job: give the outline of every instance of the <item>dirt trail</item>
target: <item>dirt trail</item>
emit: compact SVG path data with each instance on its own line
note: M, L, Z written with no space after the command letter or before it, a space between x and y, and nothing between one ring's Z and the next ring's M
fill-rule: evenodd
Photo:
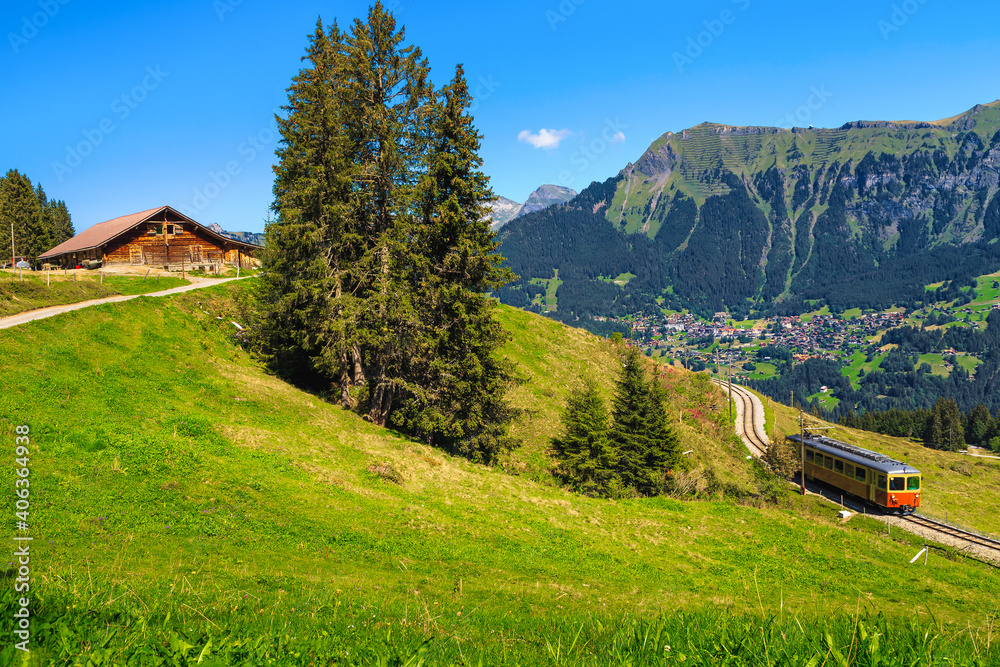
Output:
M4 329L33 321L51 317L68 312L106 303L111 303L125 301L141 297L160 297L218 285L237 280L244 280L250 277L241 278L216 279L204 278L190 278L191 284L156 292L138 295L122 295L100 298L72 304L60 305L37 309L2 318L0 318L0 329Z

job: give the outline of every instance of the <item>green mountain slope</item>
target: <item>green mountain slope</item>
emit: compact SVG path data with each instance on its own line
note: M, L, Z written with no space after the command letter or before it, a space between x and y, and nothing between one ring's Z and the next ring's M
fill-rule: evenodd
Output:
M996 650L977 642L1000 591L1000 582L984 565L933 557L926 569L905 567L919 541L882 531L877 522L858 518L840 526L829 506L779 493L778 502L762 504L738 475L742 454L713 434L713 396L685 374L671 379L674 405L699 456L718 463L715 497L725 483L746 498L693 502L670 499L603 501L575 496L545 483L538 469L554 413L580 371L595 376L607 390L615 354L606 343L541 318L507 310L502 316L519 337L507 352L524 366L516 403L531 412L521 427L524 474L474 465L385 430L264 373L233 341L231 291L224 285L201 292L97 307L0 332L0 408L11 459L16 425L29 425L32 652L28 664L381 664L468 664L609 664L626 659L643 664L675 664L678 651L709 664L728 650L751 660L758 650L821 658L830 652L823 632L839 652L862 642L855 619L829 610L861 608L864 626L884 637L882 652L903 655L927 636L951 638L927 664L987 658ZM5 516L15 517L15 467L5 465L1 483ZM16 606L13 561L0 594L0 607L9 619ZM9 642L0 649L0 664L21 659Z
M862 305L877 307L914 302L921 298L916 283L954 278L967 268L974 276L1000 268L1000 195L1000 100L939 122L858 121L836 129L744 127L706 123L681 132L664 134L612 181L591 186L572 202L545 216L528 217L503 230L504 252L514 270L526 278L550 277L554 267L564 275L588 271L594 260L563 244L564 229L588 229L596 236L601 217L627 238L641 234L654 243L634 243L629 255L609 258L616 266L600 269L651 276L631 286L658 297L669 285L678 305L707 313L729 308L736 315L794 299L824 299L834 308ZM534 228L548 243L521 243L522 228Z

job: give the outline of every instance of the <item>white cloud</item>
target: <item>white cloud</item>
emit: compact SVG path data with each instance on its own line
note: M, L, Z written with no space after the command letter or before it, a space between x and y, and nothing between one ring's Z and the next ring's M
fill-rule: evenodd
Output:
M624 143L626 140L625 134L620 131L613 135L610 139L611 143Z
M562 140L572 135L572 133L569 129L556 130L543 128L537 134L533 134L530 130L525 130L519 133L518 138L518 142L526 142L537 148L542 148L549 150L557 148Z

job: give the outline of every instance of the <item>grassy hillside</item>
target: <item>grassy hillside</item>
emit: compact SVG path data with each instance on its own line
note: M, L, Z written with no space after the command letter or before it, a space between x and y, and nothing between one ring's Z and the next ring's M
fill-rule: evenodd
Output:
M34 274L26 271L22 278L13 272L0 272L0 318L43 307L75 303L110 296L144 294L186 285L188 281L177 277L151 278L145 281L141 278L113 275L104 276L103 280L97 275L78 275L77 279L57 273L47 277L44 273Z
M519 406L534 411L516 429L529 443L507 463L525 474L474 465L380 428L264 373L231 339L230 285L163 299L141 299L79 311L0 332L0 416L12 452L16 425L30 425L32 651L28 664L703 664L760 664L759 655L784 664L833 664L834 656L868 656L870 664L985 664L999 655L989 638L1000 581L986 566L936 557L925 567L907 566L919 542L902 535L885 536L879 523L859 517L841 525L828 505L782 493L774 503L656 499L605 501L577 497L556 487L543 475L546 441L568 389L582 372L610 387L615 352L607 344L545 319L505 309L501 316L518 337L508 349L526 379L514 396ZM700 391L702 380L678 373L669 377L694 465L713 463L736 484L754 477L738 453L709 440L718 423L693 412L717 399ZM0 485L5 514L13 522L15 469L4 465ZM4 618L14 613L13 570L8 569L0 593ZM0 664L13 664L21 655L8 643L0 647Z
M499 318L513 337L503 352L518 365L521 383L512 390L511 400L526 415L513 426L513 434L524 442L524 446L507 457L503 466L509 471L549 485L554 483L550 471L554 464L550 442L561 430L560 416L570 390L583 387L583 378L593 379L602 391L609 408L624 350L586 332L524 311L505 307L499 310ZM669 388L670 410L683 450L687 452L688 476L698 491L707 492L708 478L717 480L716 491L729 490L746 495L753 493L756 485L752 467L746 462L741 442L733 434L726 399L709 381L708 377L648 361L648 372L658 374Z

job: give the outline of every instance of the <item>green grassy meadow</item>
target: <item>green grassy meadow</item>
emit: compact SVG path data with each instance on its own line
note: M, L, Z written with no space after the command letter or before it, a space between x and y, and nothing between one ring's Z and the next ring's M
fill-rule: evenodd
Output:
M15 272L0 272L0 318L44 307L70 304L110 296L144 294L186 285L189 281L176 277L150 278L146 280L140 277L113 275L104 275L103 284L99 275L78 275L76 282L72 277L54 273L47 279L43 272L26 272L22 280Z
M610 397L620 351L605 341L532 314L501 308L498 315L515 337L504 352L519 364L520 381L511 398L525 415L513 430L526 444L496 468L478 466L385 429L263 371L234 340L233 284L173 296L104 305L0 331L1 431L13 450L16 425L30 426L31 654L0 644L0 664L63 665L768 665L996 665L997 571L949 552L917 567L907 563L923 542L861 516L842 523L831 505L798 496L747 462L729 431L723 396L704 377L662 368L682 442L691 453L685 478L697 495L601 501L568 493L548 475L549 443L566 396L582 376L593 377ZM994 529L990 498L975 493L975 483L996 483L1000 467L969 462L976 478L949 470L950 458L927 481L927 504L965 502L964 519ZM15 467L4 465L0 480L2 505L13 527ZM9 619L15 606L13 557L0 587L1 613ZM930 471L918 445L898 445ZM789 417L780 405L771 406L780 431Z

